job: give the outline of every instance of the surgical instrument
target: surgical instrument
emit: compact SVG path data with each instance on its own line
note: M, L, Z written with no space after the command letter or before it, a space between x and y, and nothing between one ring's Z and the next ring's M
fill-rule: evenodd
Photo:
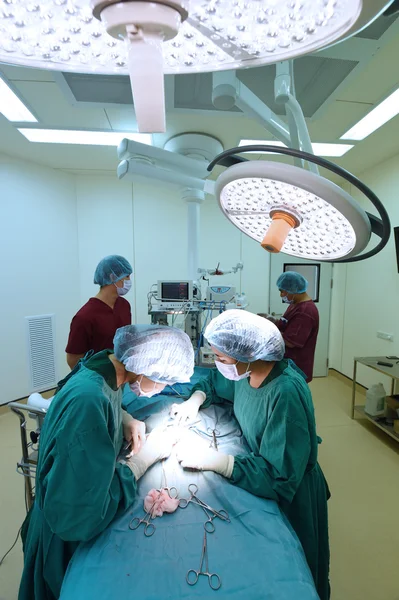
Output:
M199 429L194 425L197 423L193 423L188 427L191 431L202 438L208 441L210 437L211 439L210 448L214 448L217 452L218 448L217 437L221 435L219 430L216 428L208 427L206 432Z
M132 442L131 440L127 442L126 442L122 448L122 452L124 453L128 451L131 446Z
M218 429L209 427L208 426L207 431L208 433L212 435L213 439L213 444L211 441L210 448L214 447L215 450L218 451L217 436L221 435L220 434L220 432Z
M129 440L131 441L126 441L122 448L122 453L126 453L129 449L132 450L132 446L133 440ZM148 436L146 435L145 437L147 438Z
M167 484L166 472L165 471L164 464L164 460L162 460L161 463L162 470L162 474L161 487L155 491L162 492L162 489L166 491L171 499L177 499L178 497L178 491L176 487L174 486L169 487Z
M216 590L220 589L222 583L220 578L218 574L209 572L208 558L207 543L207 534L205 530L204 533L203 543L199 569L198 571L191 569L187 572L186 579L187 583L192 586L196 585L201 575L208 577L208 582L211 589ZM204 563L205 561L205 572L203 569Z
M178 423L175 417L170 417L167 422L166 427L182 427L190 429L196 425L196 424L201 423L201 419L199 419L191 423L192 422L184 423Z
M129 529L134 530L138 529L141 524L145 524L144 531L144 535L147 537L151 537L155 532L155 525L151 521L151 513L153 506L154 508L155 502L148 511L142 519L135 517L130 521L129 525Z
M210 513L214 515L213 519L216 517L228 522L230 522L229 516L227 512L223 509L217 511L207 504L198 498L197 494L198 492L198 486L195 484L191 484L188 486L188 490L191 496L187 499L182 498L179 502L179 507L183 509L187 507L190 502L196 504L200 506Z
M186 501L185 499L181 499L184 500L182 506L179 502L179 507L183 509L187 507L190 502L199 506L204 512L207 518L207 519L204 523L203 527L207 533L214 533L216 528L215 528L213 521L216 517L217 516L213 513L212 512L213 516L209 513L205 507L200 503L192 500Z

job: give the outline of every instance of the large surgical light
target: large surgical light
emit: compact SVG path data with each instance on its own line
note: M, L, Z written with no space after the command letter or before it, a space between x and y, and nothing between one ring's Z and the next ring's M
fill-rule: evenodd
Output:
M352 262L373 256L385 246L390 236L390 224L388 215L380 201L368 187L347 171L322 158L295 149L270 146L255 145L235 148L222 153L208 166L210 172L217 163L228 167L216 180L215 195L225 216L241 231L257 241L269 252L283 252L292 256L321 261L342 262ZM340 187L323 177L302 168L279 162L244 160L234 154L254 151L286 154L324 167L340 175L364 193L377 209L381 218L376 217L364 211L356 201ZM368 244L373 232L381 238L380 243L371 251L361 254Z
M190 73L235 69L279 62L318 50L352 35L366 26L391 5L392 0L123 0L46 0L39 3L32 0L0 0L0 62L56 70L89 73L130 74L139 131L148 132L165 130L163 73Z

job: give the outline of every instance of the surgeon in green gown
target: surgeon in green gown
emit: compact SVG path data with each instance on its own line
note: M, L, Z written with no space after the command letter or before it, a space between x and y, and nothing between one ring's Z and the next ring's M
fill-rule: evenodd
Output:
M62 381L45 418L41 434L36 481L36 494L34 504L23 526L24 568L19 593L19 600L56 600L60 597L62 583L68 564L80 542L88 541L104 530L116 516L127 510L135 499L138 480L153 463L169 456L174 441L171 434L164 431L154 431L145 440L145 425L122 411L122 387L128 383L136 395L149 397L160 392L168 384L188 382L193 373L194 353L189 337L179 329L154 325L138 326L130 325L117 330L114 340L114 352L106 350L81 360L72 373ZM124 436L132 444L129 456L123 460L118 460Z
M214 450L200 440L195 446L181 443L177 447L178 458L184 468L215 471L254 495L275 500L289 520L301 543L321 600L328 600L330 596L327 501L330 495L326 481L317 460L319 438L317 437L312 397L304 375L290 360L284 360L284 341L276 326L263 318L243 310L228 310L210 322L204 334L215 354L217 370L212 370L209 376L194 387L192 397L183 404L172 406L171 413L178 421L194 420L201 406L206 407L213 403L232 402L235 415L251 450L249 456L230 456Z

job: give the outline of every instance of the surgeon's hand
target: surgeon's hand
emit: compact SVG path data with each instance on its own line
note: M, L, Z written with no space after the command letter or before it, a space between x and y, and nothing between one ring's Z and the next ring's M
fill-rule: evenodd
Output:
M258 316L260 316L268 320L274 324L275 324L276 326L279 321L279 319L272 316L266 313L258 313Z
M158 461L167 458L171 453L173 447L177 440L177 432L172 430L175 428L169 428L167 429L156 429L149 435L145 444L142 448L139 453L129 458L126 463L132 471L137 480L146 472L148 468Z
M209 443L199 438L195 439L187 437L179 442L176 448L176 453L178 460L183 468L199 470L207 470L216 472L229 479L232 475L234 464L234 457L217 451L209 447Z
M146 426L144 422L137 420L132 417L128 413L124 411L122 419L123 425L123 431L124 437L126 441L131 443L129 457L140 452L145 442L146 430Z
M175 419L179 425L184 425L193 422L196 418L198 414L199 410L201 406L206 400L206 396L205 392L200 391L196 391L188 400L180 404L173 404L170 411L170 416Z

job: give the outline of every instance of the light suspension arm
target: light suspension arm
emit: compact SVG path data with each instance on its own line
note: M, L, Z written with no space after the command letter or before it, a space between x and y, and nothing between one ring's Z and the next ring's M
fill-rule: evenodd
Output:
M221 110L229 110L234 106L238 107L244 114L257 122L285 144L290 145L290 133L288 128L284 121L277 115L245 85L236 77L235 71L228 71L226 72L217 72L213 73L213 82L212 101L215 107Z
M275 90L275 99L277 103L284 105L290 130L291 142L290 146L309 153L314 154L308 129L302 109L295 95L294 72L294 64L292 60L279 63L276 66L276 74L274 92ZM308 163L309 170L318 174L318 167L314 164ZM297 163L299 159L294 159Z

